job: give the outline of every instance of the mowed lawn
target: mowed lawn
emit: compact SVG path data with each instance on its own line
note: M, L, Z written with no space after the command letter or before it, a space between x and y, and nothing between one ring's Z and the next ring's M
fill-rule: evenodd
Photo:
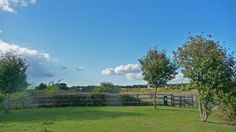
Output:
M182 132L184 131L189 132L193 132L206 131L213 132L217 131L220 132L227 131L236 132L236 126L223 124L220 119L213 115L209 118L209 122L203 123L199 121L199 114L196 108L191 108L167 107L160 106L156 111L150 106L126 106L117 107L75 107L53 108L24 109L18 110L14 110L9 114L0 111L0 132L44 132L48 131L61 132L105 132L146 132L169 131L173 132L177 131Z

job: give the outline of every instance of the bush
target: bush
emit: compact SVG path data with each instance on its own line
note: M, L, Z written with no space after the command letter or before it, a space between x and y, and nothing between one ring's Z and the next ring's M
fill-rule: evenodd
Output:
M0 93L0 103L2 103L5 99L5 95L4 95Z
M54 84L50 86L46 89L46 95L49 95L47 96L52 95L58 93L60 90L60 88L58 87L59 86Z
M115 86L111 83L107 82L102 82L100 85L100 86L95 87L95 89L93 91L94 94L98 94L111 93L119 93L121 89L120 87Z
M133 103L133 105L141 102L141 100L129 95L122 95L121 98L122 104L125 105L132 105Z
M225 121L230 124L236 124L236 106L233 106L222 104L220 106L221 113L222 111L222 116Z
M92 94L91 97L92 102L93 106L104 106L105 104L106 99L106 95L102 94Z

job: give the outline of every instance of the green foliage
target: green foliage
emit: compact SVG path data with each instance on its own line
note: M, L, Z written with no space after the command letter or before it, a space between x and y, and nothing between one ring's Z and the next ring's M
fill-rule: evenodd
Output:
M5 99L5 95L0 93L0 105Z
M106 93L106 89L103 87L98 86L94 88L93 93L97 94Z
M95 87L94 91L93 89L93 93L101 94L104 93L119 93L120 91L120 87L118 87L113 84L109 82L102 82L100 85L100 86Z
M183 68L183 72L185 76L189 78L192 85L197 88L198 92L200 107L201 116L204 116L201 121L206 121L208 116L211 111L215 97L217 96L218 99L223 99L225 94L229 91L231 82L235 77L235 62L232 54L227 54L226 50L220 46L219 42L216 42L210 38L205 38L201 36L191 36L183 46L178 48L177 52L175 52L175 58L180 66Z
M24 88L26 88L27 84L26 77L26 72L27 66L25 61L20 57L11 53L7 53L3 55L0 61L0 90L5 94L11 94Z
M223 115L223 117L228 123L232 124L236 124L236 81L233 81L231 86L230 88L230 92L227 92L227 94L225 94L225 98L224 99L221 103L220 108Z
M166 57L166 53L163 51L159 51L155 48L153 48L148 51L147 55L140 59L139 60L139 61L141 65L142 73L144 77L144 81L145 80L150 84L156 87L160 85L166 84L169 80L173 79L177 73L176 70L177 70L177 66L173 63Z
M232 124L236 124L236 108L235 104L233 105L228 105L227 103L227 105L223 103L220 105L220 109L222 113L223 114L221 114L223 118L227 123ZM236 101L235 99L234 101Z
M176 70L177 70L177 66L166 57L166 53L162 51L159 51L155 48L153 48L148 51L147 55L140 59L139 60L139 61L141 65L142 73L144 77L145 78L143 79L147 81L149 85L155 86L155 89L153 101L154 108L156 108L156 104L157 104L156 100L156 96L157 88L158 86L166 84L169 81L174 78L177 73Z
M47 89L47 85L43 83L40 83L38 87L37 85L35 88L37 90L43 90Z
M47 89L45 89L46 93L46 95L50 96L51 95L58 93L60 90L59 86L55 84L51 84L53 85L49 85Z
M10 106L11 108L10 99L10 95L27 87L26 74L27 67L26 63L21 57L9 52L3 55L0 60L0 91L4 94L8 95L8 101L6 105L5 103L5 108L4 106L6 112L10 112Z
M121 101L123 105L129 105L127 106L134 105L134 104L137 105L135 103L140 102L141 102L141 100L135 97L128 95L122 95L121 97Z

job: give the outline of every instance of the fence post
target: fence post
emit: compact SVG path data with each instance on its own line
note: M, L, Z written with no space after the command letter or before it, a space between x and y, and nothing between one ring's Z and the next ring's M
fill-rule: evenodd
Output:
M186 104L185 96L183 96L184 100L183 99L184 103L184 108Z
M191 104L192 102L192 107L194 107L194 103L193 96L192 94L192 99Z
M89 95L87 95L87 99L86 104L88 107L89 99Z
M173 106L173 95L171 93L170 97L171 101L171 106Z
M181 104L179 104L181 108L182 104L182 96L179 96L179 102Z

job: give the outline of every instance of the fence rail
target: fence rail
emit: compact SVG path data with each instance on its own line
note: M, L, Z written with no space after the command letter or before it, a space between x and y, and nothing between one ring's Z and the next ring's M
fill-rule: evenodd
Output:
M152 94L76 94L72 95L64 95L42 96L34 96L22 101L14 101L12 102L12 106L13 108L36 107L56 107L75 106L123 106L121 105L127 106L131 106L140 105L138 106L147 105L152 105L154 95ZM182 96L171 94L156 94L158 105L176 106L183 107L196 107L196 100L194 96Z

